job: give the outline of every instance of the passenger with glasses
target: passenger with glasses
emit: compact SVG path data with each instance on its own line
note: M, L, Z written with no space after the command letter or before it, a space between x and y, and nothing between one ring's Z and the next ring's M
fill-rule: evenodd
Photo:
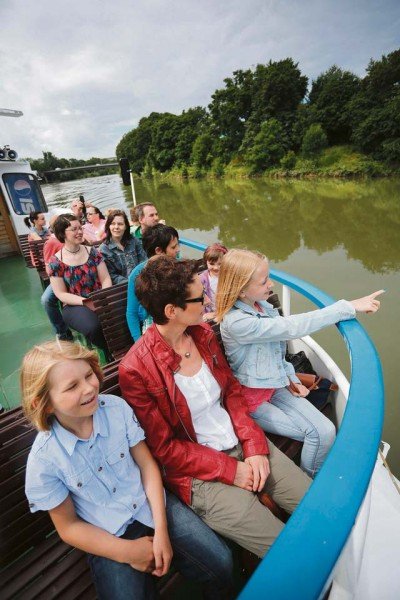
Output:
M89 342L101 348L107 348L99 320L94 310L93 302L89 298L91 292L110 287L112 283L105 263L100 252L95 248L89 248L83 244L83 229L76 216L69 214L59 215L54 224L54 233L57 239L65 245L49 260L48 269L51 285L55 295L63 304L62 316L66 325L83 334Z
M103 215L99 208L89 203L86 208L86 216L87 222L83 225L83 229L84 237L90 244L94 244L103 240L106 236L105 230L106 220Z
M241 392L241 386L234 377L208 324L203 323L203 314L209 300L198 275L196 261L176 261L164 255L149 261L138 277L136 283L136 293L139 300L155 321L122 360L119 369L121 390L124 398L133 409L146 435L146 440L162 471L165 485L200 516L211 528L260 557L264 556L284 526L258 499L257 492L267 491L278 504L291 514L309 487L311 480L292 461L266 440L263 431L250 417Z

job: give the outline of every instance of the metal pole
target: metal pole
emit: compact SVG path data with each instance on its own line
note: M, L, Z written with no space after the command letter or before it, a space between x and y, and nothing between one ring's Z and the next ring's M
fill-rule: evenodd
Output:
M138 205L137 204L135 192L134 182L132 169L131 171L130 169L130 178L132 194L133 202L134 206Z

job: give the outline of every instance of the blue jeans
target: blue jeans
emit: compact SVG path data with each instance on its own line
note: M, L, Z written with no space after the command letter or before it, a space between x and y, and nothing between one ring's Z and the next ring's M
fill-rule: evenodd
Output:
M166 492L166 509L169 534L174 554L173 563L182 575L203 584L207 598L222 598L223 590L232 584L232 574L233 568L231 552L225 542L220 538L188 507L182 503L172 494ZM121 563L102 557L89 554L88 559L99 600L152 600L157 597L156 578L151 575L136 570L126 563ZM153 530L135 520L127 529L122 538L127 539L134 539L153 534Z
M56 333L62 336L66 336L70 333L68 328L63 319L60 309L58 300L53 291L51 285L48 285L44 291L41 297L41 303Z
M285 436L300 441L304 442L301 457L300 467L312 478L318 471L322 465L326 456L334 442L336 433L333 423L318 410L305 398L293 396L286 388L280 388L275 390L270 402L263 402L251 415L260 427L267 432Z

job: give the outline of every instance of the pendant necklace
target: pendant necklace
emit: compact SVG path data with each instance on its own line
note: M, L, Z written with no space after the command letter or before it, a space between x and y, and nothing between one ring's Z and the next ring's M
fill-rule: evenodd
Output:
M188 359L191 357L191 337L187 334L185 334L189 341L189 350L184 353L184 357Z

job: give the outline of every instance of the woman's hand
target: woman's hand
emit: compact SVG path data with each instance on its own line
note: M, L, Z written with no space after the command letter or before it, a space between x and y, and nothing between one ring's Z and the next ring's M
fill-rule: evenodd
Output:
M261 492L265 485L268 476L270 472L269 462L267 457L264 455L255 455L245 459L245 463L249 465L252 469L253 473L253 483L252 492Z
M287 386L287 388L290 392L293 395L297 397L306 397L309 393L309 389L305 386L301 384L291 381L290 386Z
M374 313L378 311L380 306L380 301L375 298L385 292L385 290L379 290L367 296L351 301L350 302L353 306L356 312L369 313Z
M173 555L173 551L171 545L167 529L164 529L155 531L153 539L153 550L155 562L155 568L152 572L153 575L160 577L164 575L168 572Z
M249 491L253 491L253 487L254 481L253 471L252 466L244 462L238 461L237 466L236 475L234 480L233 485Z
M153 550L153 537L149 536L145 536L135 540L129 540L130 544L130 549L129 556L127 561L131 567L139 571L149 573L153 573L155 566L155 558Z
M83 298L82 305L88 308L93 311L95 310L94 304L92 300L88 298Z

